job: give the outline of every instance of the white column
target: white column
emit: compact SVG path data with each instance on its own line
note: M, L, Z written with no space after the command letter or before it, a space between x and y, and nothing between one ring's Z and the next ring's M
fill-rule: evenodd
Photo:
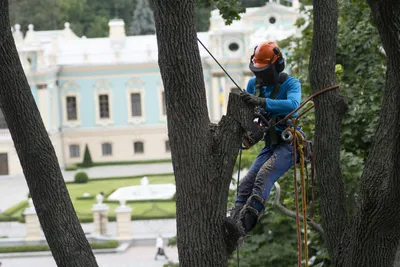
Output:
M103 236L108 234L108 212L109 208L106 204L100 203L96 203L98 204L93 205L92 212L93 212L94 224L94 235L98 235L97 236L101 235Z
M41 227L33 202L31 198L30 197L28 201L29 203L29 207L24 210L23 215L25 216L26 236L26 240L40 240L41 236Z
M117 236L118 240L128 240L132 239L132 227L131 216L132 208L128 206L125 205L125 201L121 201L121 205L115 209L117 224Z

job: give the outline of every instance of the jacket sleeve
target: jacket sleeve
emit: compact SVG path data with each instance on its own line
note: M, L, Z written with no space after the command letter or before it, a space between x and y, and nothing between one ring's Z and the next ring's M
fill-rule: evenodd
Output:
M296 79L292 78L290 82L287 86L288 86L287 95L287 99L275 99L267 98L265 109L268 111L276 112L281 113L289 113L295 109L300 105L301 99L301 86L300 82Z
M250 94L253 94L254 96L255 92L255 80L256 79L252 78L248 81L247 85L246 92Z

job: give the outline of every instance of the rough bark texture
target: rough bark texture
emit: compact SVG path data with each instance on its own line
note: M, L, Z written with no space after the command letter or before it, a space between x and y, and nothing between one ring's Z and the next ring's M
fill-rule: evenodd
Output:
M40 222L56 263L60 267L84 266L90 267L98 265L78 220L68 193L57 159L56 154L46 131L20 62L10 28L8 13L8 0L0 0L0 106L3 112L16 148Z
M239 149L244 129L248 129L252 118L252 110L244 105L237 94L230 94L227 116L223 117L218 125L210 123L207 109L205 87L195 25L195 1L155 0L154 9L159 56L158 60L166 95L168 127L177 192L177 237L180 265L184 267L227 266L227 258L223 222L227 212L227 197L233 169Z
M356 213L351 227L346 236L347 240L344 244L339 266L377 266L388 267L393 265L400 238L400 171L400 71L400 1L381 1L368 1L370 5L387 57L387 73L385 91L378 127L361 180L361 190L360 204Z
M336 257L341 239L341 234L345 229L347 222L347 213L345 203L345 191L342 173L340 167L340 132L343 98L339 95L337 91L329 91L318 96L314 99L315 107L315 123L314 148L316 160L316 176L318 180L318 186L323 229L325 233L325 239L328 250L334 263L336 262ZM337 37L338 8L336 0L315 0L313 9L314 23L314 29L309 71L311 87L314 92L336 84L335 71L335 60Z

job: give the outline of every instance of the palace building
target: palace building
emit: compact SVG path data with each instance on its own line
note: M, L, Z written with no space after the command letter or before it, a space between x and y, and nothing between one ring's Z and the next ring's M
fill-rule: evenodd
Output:
M20 58L22 64L43 121L54 146L61 167L82 162L85 146L89 146L93 162L147 161L170 158L164 90L157 59L158 53L156 35L134 36L126 36L124 21L116 19L109 22L109 36L105 38L89 38L77 36L66 22L64 29L51 31L35 31L34 26L30 24L24 36L18 24L12 27L13 34ZM264 6L255 8L247 8L240 21L235 21L227 27L217 9L211 13L209 32L199 32L198 37L238 84L245 88L248 80L252 75L248 68L249 58L256 44L265 40L278 41L293 35L300 36L301 30L293 25L299 17L303 16L299 11L299 1L272 0ZM204 48L199 43L199 48L202 60L210 120L217 123L226 110L229 91L235 86ZM22 169L3 115L0 110L0 175L22 174Z

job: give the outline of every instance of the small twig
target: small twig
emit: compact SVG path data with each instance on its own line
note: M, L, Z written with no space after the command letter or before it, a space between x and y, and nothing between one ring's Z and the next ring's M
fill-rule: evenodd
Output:
M295 218L296 218L296 213L284 207L280 202L280 197L281 189L279 183L275 182L276 195L274 201L274 205L284 214L290 217ZM324 231L321 225L317 223L309 218L307 218L307 223L318 232L322 235L324 235ZM300 218L303 222L303 216L301 215L299 215Z

